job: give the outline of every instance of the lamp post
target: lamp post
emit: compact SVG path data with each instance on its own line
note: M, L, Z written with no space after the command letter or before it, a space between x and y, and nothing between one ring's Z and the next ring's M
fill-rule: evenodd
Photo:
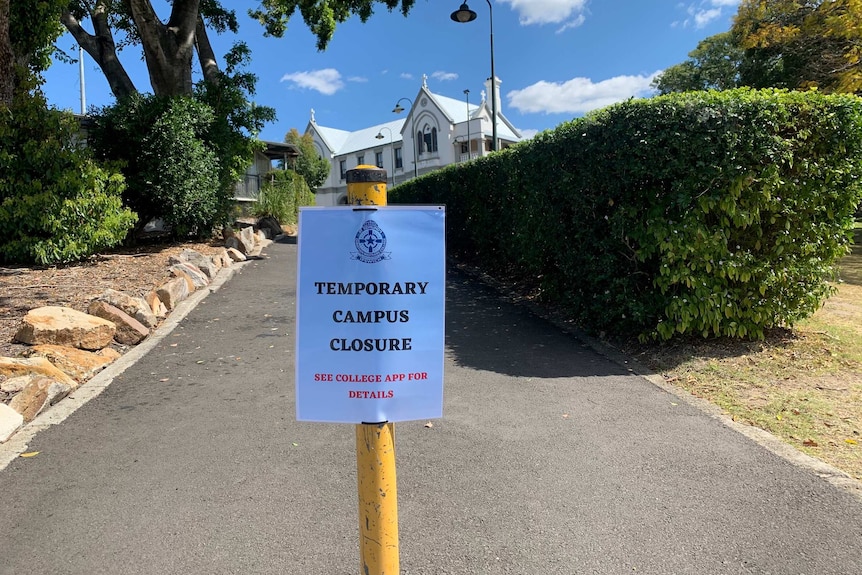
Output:
M415 118L411 112L411 139L413 143L413 154L414 174L414 178L418 177L418 151L416 143ZM412 109L413 102L409 98L403 97L398 100L395 107L392 111L397 114L401 113L405 109L399 105L403 99L409 102Z
M491 92L492 116L492 151L498 150L497 129L497 109L496 86L496 79L494 63L493 21L493 12L490 0L486 0L489 7L490 35L491 71ZM450 17L454 21L458 23L467 23L477 19L477 14L464 2L457 11L453 12Z
M467 108L467 131L468 157L468 161L472 159L472 150L470 130L470 125L471 117L470 119L469 96L469 89L465 89L463 92L465 96Z
M392 130L387 127L382 127L374 138L379 139L383 139L384 137L381 130L386 130L389 132L390 140L390 146L392 169L392 186L395 187L395 168L396 170L394 152L393 137Z

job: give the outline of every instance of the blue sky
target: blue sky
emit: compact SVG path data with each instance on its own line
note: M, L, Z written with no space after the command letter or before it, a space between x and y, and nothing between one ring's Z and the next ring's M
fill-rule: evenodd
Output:
M490 76L490 12L487 0L470 0L468 4L479 16L472 23L458 24L449 18L463 0L419 0L407 18L382 8L364 25L356 18L339 26L326 52L317 52L314 39L298 16L291 21L284 39L264 38L261 26L247 17L247 10L258 6L255 0L223 0L224 6L235 9L240 19L239 37L253 50L250 70L259 77L255 103L275 107L278 118L258 135L265 140L281 141L292 127L304 131L313 108L318 125L353 130L397 119L391 112L399 98L414 99L425 74L430 91L478 105L485 80ZM685 60L701 39L728 30L740 0L492 0L493 10L495 74L502 81L500 111L527 136L618 101L651 95L650 81L657 72ZM51 105L77 112L81 109L78 65L56 62L47 73L44 89ZM114 102L106 82L96 64L87 56L85 60L86 105L101 106ZM139 91L150 91L140 52L132 47L119 54ZM223 54L237 37L229 34L211 37L217 53ZM64 35L57 44L70 53L77 53L72 36ZM159 15L168 16L168 2L152 0Z

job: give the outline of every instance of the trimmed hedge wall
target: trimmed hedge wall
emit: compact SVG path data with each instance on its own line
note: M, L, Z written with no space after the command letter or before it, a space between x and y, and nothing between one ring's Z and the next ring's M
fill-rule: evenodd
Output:
M721 92L694 92L623 102L562 125L514 147L469 163L452 166L400 186L391 193L390 203L446 203L449 253L454 257L479 261L487 273L530 284L543 300L564 308L578 324L589 331L665 339L682 334L763 338L767 328L790 325L816 311L831 292L836 260L847 253L853 216L862 194L862 101L856 96L746 89Z

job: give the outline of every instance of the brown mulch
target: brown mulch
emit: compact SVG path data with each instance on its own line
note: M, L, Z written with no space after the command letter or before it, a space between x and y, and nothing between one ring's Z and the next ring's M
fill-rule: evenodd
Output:
M63 266L36 268L32 267L0 267L0 356L13 357L19 356L26 346L13 341L24 315L31 309L44 306L63 306L86 312L90 302L109 288L135 296L142 296L159 285L170 276L168 261L170 256L177 255L186 248L195 250L205 255L212 255L223 249L223 241L214 242L147 245L96 255L83 262Z

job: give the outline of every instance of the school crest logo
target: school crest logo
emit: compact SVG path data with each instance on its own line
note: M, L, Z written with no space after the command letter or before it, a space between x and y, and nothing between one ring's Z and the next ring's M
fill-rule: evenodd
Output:
M351 252L351 259L356 259L365 263L376 263L390 258L391 252L386 252L387 239L384 233L377 223L372 220L368 220L362 226L356 234L354 241L357 252Z

